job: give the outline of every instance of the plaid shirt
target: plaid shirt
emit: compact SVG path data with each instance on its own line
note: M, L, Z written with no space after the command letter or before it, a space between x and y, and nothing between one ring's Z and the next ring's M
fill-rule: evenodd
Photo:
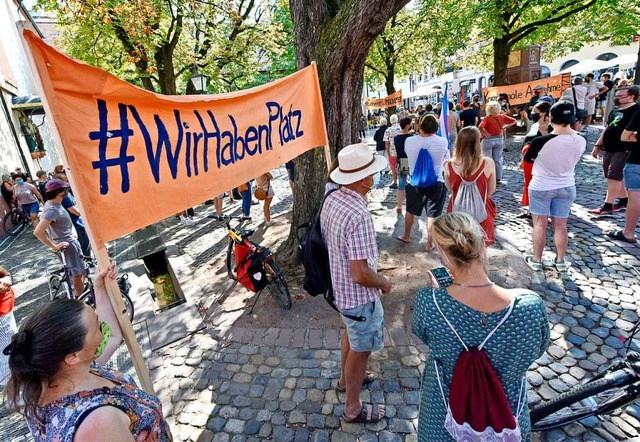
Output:
M345 187L341 187L326 198L321 215L321 229L329 254L331 274L336 306L341 310L350 309L377 300L381 289L361 286L354 281L350 273L350 261L366 259L370 268L377 272L377 261L378 253L375 230L372 217L368 209L366 199L360 194Z

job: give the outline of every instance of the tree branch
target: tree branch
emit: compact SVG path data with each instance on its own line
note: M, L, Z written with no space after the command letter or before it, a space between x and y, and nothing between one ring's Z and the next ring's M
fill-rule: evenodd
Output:
M575 0L568 4L551 11L545 18L528 24L509 34L509 41L511 46L524 38L528 35L535 31L536 27L559 22L568 17L579 12L589 8L595 4L597 0L590 0L582 5L554 17L554 15L559 13L561 11L579 4L583 0Z

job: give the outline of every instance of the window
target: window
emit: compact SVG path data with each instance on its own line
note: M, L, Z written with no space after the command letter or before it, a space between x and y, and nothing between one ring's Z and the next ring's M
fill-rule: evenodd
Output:
M579 61L574 59L572 59L563 63L560 67L559 71L562 71L566 69L579 63Z
M598 60L605 61L609 61L613 59L618 57L618 55L614 53L610 52L605 53L601 54L595 58Z

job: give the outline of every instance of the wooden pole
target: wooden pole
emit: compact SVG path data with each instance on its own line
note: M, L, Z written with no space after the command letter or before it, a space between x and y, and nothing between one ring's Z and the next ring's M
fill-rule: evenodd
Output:
M21 37L22 44L33 73L33 78L40 95L46 113L54 123L50 127L54 142L60 153L64 163L67 167L67 174L78 206L82 215L84 225L94 251L100 269L106 269L110 261L105 245L98 233L92 227L92 217L93 207L85 206L84 202L89 200L84 187L75 182L74 172L78 167L73 155L68 156L56 125L48 100L47 92L53 93L50 83L42 81L37 65L22 34L23 24L17 23L18 31ZM128 317L124 312L124 307L117 281L106 278L105 283L108 294L131 358L142 387L147 393L155 394L148 369L145 363L131 323Z
M324 150L325 155L327 170L329 171L331 167L332 161L331 151L330 149L326 124L326 120L324 115L324 111L319 112L322 117L321 123L323 128L326 142L325 141ZM311 64L314 74L316 78L316 85L319 98L322 97L317 66L317 64L314 60Z

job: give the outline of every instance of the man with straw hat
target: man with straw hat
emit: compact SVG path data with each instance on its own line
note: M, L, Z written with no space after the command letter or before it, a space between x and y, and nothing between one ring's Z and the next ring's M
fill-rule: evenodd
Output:
M378 250L373 219L367 207L366 195L374 185L374 175L387 167L387 160L383 156L373 155L366 144L355 144L344 147L338 154L338 167L330 173L330 178L341 187L327 196L321 214L322 233L328 249L332 282L336 305L341 312L346 331L342 336L341 373L336 389L347 394L342 420L352 423L368 423L380 421L385 415L384 405L362 403L359 396L362 385L375 381L375 375L366 371L367 360L371 352L381 350L384 345L383 338L384 312L379 298L381 293L386 294L392 289L390 279L377 273Z

